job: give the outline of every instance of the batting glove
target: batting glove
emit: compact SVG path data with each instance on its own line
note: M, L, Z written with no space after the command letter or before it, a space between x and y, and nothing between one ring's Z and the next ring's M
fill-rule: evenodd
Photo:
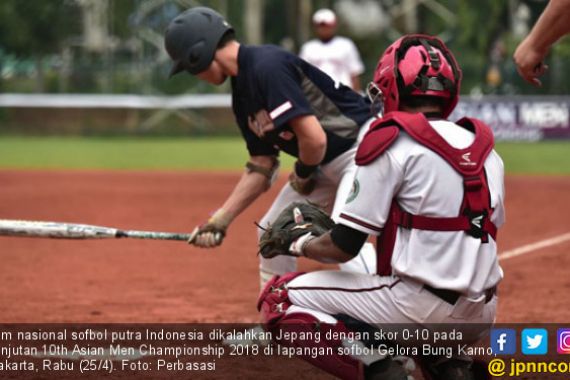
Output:
M188 243L203 248L210 248L220 246L226 234L226 231L231 221L231 217L222 209L219 209L211 216L205 224L196 227L188 240Z
M316 185L315 175L319 165L307 165L303 164L300 160L297 160L295 164L294 169L289 178L289 182L291 187L297 192L302 195L309 195L314 189Z
M293 171L289 177L289 182L291 187L298 193L302 195L307 195L311 194L314 189L316 185L315 178L311 176L307 178L301 178L297 176Z

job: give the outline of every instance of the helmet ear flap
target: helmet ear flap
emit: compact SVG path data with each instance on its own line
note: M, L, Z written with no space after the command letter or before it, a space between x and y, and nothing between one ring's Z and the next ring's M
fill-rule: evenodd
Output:
M188 61L191 65L196 63L199 59L204 46L204 41L200 41L197 43L191 48L190 53L188 57Z

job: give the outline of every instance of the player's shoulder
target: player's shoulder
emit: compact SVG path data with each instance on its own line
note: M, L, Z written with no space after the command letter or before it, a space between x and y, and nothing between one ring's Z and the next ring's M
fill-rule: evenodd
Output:
M284 49L275 45L261 45L256 47L253 51L251 64L252 63L256 70L266 70L283 66L287 66L300 60L299 57Z
M251 65L248 69L258 81L272 81L277 80L283 76L297 75L298 69L302 64L302 59L295 55L275 45L263 45L258 47L251 61Z
M499 154L495 149L493 149L487 158L487 162L489 162L497 168L502 172L504 172L504 163L502 158Z

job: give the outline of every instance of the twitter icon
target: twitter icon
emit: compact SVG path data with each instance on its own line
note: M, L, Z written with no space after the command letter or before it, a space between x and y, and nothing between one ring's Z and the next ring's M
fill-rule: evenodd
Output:
M548 349L548 335L547 330L543 329L523 329L521 339L522 353L526 355L543 355L547 353Z

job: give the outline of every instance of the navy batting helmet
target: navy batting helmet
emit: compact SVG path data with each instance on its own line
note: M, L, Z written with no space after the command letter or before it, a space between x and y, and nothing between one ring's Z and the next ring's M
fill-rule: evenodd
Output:
M220 41L227 32L233 32L233 29L221 15L212 9L205 7L197 7L186 10L171 21L165 33L165 47L174 64L170 72L170 77L184 70L194 75L206 70L214 58L215 52Z

